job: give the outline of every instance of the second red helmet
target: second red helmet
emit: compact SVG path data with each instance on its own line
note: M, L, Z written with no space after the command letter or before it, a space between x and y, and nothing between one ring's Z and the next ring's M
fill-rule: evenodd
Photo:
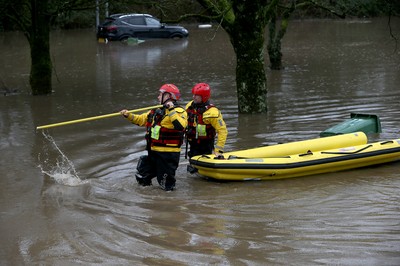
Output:
M208 101L211 95L211 93L210 86L206 83L197 83L192 89L192 94L194 95L198 95L202 96L202 102L204 103Z
M181 96L179 89L173 84L165 84L160 87L159 91L163 93L167 92L170 93L171 97L175 100L179 100Z

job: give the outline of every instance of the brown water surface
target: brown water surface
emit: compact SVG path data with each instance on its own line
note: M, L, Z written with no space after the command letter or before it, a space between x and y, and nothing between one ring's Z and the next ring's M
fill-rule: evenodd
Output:
M118 43L101 44L96 42L94 30L58 31L51 35L52 56L54 65L54 95L31 97L28 85L30 59L27 41L21 33L0 33L0 86L7 89L6 96L0 96L0 192L0 222L1 226L0 265L13 265L400 265L400 184L399 163L299 178L261 182L212 182L186 173L187 160L183 157L177 175L177 191L166 193L156 186L144 188L138 186L133 176L138 159L144 152L144 130L129 124L119 117L54 128L42 132L35 130L36 126L115 112L123 108L133 109L157 104L157 89L164 83L174 83L182 90L183 104L191 99L191 87L198 82L208 82L213 90L212 100L222 111L229 129L226 150L249 148L275 143L317 138L320 132L349 118L351 112L379 115L384 132L368 136L371 141L400 138L400 51L389 34L386 20L293 21L283 41L284 71L268 71L268 115L238 115L235 87L235 54L224 31L204 30L189 25L190 37L185 40L154 40L131 46ZM393 21L393 33L400 37L400 22Z

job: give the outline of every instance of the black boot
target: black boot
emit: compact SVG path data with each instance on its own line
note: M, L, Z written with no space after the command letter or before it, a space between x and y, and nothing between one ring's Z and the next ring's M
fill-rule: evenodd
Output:
M136 173L135 176L138 183L139 184L142 186L151 186L152 184L152 182L150 178L146 177L144 177L138 173Z
M162 189L164 189L166 191L172 191L176 188L175 187L176 180L174 176L166 174L164 174L162 178L157 178L158 182Z
M187 172L191 173L189 174L193 174L199 171L198 170L197 168L196 168L191 165L187 165Z

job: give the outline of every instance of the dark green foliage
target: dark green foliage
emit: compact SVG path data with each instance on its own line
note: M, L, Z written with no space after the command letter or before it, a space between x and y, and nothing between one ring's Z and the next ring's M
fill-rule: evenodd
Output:
M347 13L354 16L361 17L365 17L388 16L400 16L400 1L394 0L354 0L352 1L347 1L346 8Z
M53 25L54 28L69 29L87 28L94 27L95 16L95 12L92 10L85 10L83 11L73 11L66 14L65 13L58 16Z
M194 0L177 0L173 1L169 0L153 1L147 1L121 0L119 1L109 1L108 10L109 8L109 14L126 13L147 13L152 15L158 18L163 22L168 23L178 22L180 17L185 17L186 14L193 14L200 13L202 10L201 6ZM104 19L105 9L105 5L100 5L100 9L101 19ZM184 21L193 21L190 16Z

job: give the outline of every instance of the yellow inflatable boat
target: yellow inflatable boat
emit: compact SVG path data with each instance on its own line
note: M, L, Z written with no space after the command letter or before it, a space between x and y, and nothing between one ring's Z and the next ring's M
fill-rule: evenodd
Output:
M242 180L262 180L279 179L303 176L345 170L379 164L400 160L400 139L391 140L373 143L368 143L366 135L362 132L352 133L328 137L263 147L226 153L223 159L219 159L212 155L201 155L190 158L190 164L197 169L200 175L211 178L221 180L241 181Z

